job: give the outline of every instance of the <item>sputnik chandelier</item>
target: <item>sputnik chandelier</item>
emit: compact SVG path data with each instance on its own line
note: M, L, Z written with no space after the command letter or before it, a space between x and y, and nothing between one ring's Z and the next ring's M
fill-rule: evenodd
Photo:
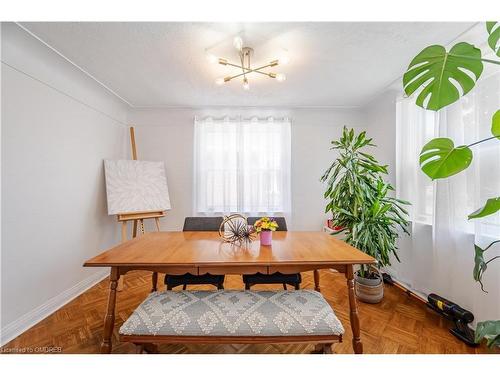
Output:
M240 61L240 63L238 64L233 63L224 58L219 58L212 54L208 54L207 58L209 62L214 64L217 63L221 65L235 67L241 69L241 73L216 79L215 83L218 85L222 85L234 79L242 77L243 89L249 90L250 86L248 78L249 75L255 73L267 76L270 78L275 79L279 82L284 82L286 78L285 74L266 71L264 69L286 64L290 61L287 56L283 56L282 58L273 60L267 64L253 68L251 65L251 58L254 52L252 48L248 47L243 47L243 40L239 37L235 37L233 43L234 47L237 49Z

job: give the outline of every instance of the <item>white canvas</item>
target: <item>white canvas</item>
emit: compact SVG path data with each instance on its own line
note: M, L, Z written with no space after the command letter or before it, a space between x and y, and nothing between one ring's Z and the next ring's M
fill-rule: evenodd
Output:
M109 215L137 212L167 210L171 208L165 171L165 166L163 162L138 161L134 160L104 160L108 210Z

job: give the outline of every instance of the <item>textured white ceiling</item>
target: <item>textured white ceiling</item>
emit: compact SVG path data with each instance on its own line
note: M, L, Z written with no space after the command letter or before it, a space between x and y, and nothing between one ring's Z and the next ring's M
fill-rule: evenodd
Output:
M111 89L134 107L267 106L302 107L358 106L365 103L383 90L402 74L413 56L428 44L447 44L471 27L472 23L289 23L246 23L242 24L220 23L76 23L22 23L26 28ZM248 46L254 47L254 64L265 63L287 50L291 63L273 71L286 73L287 81L280 83L263 76L254 75L250 77L251 91L243 91L240 80L218 87L214 82L217 77L228 75L228 67L208 64L205 58L206 50L234 61L237 56L231 42L236 35L240 35Z

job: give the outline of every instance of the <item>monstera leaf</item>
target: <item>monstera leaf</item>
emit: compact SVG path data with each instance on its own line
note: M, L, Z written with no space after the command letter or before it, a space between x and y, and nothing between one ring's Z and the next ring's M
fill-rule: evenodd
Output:
M420 164L422 171L432 179L445 178L456 174L467 168L470 164L473 157L472 152L469 147L463 146L455 147L453 141L448 138L435 138L426 144L422 149L420 156Z
M492 125L491 130L492 134L500 139L500 110L497 110L493 116L492 119Z
M496 55L500 57L500 47L499 43L500 39L500 24L497 22L486 22L486 25L487 31L489 35L488 39L488 43L491 48L496 54Z
M453 46L448 53L443 46L437 45L429 46L420 52L411 62L406 73L403 75L403 83L404 89L407 95L413 94L417 89L422 88L422 89L416 100L416 104L424 108L432 110L438 110L456 101L460 98L460 92L455 84L460 85L463 91L463 95L467 94L474 86L483 71L483 64L481 60L481 50L472 45L464 42L462 42Z
M491 198L486 201L485 205L480 208L472 213L468 215L468 219L475 219L485 217L500 211L500 197L495 197L497 198Z
M485 321L481 322L478 322L475 333L475 339L476 343L480 343L484 337L487 341L487 344L490 348L494 346L500 346L500 321Z

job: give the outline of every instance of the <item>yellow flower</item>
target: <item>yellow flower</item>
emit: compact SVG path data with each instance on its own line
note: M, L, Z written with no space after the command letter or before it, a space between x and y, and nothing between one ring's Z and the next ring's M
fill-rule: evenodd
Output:
M272 220L268 217L264 217L262 218L261 218L255 222L254 227L256 232L261 232L262 230L269 231L275 231L279 227L275 220Z

